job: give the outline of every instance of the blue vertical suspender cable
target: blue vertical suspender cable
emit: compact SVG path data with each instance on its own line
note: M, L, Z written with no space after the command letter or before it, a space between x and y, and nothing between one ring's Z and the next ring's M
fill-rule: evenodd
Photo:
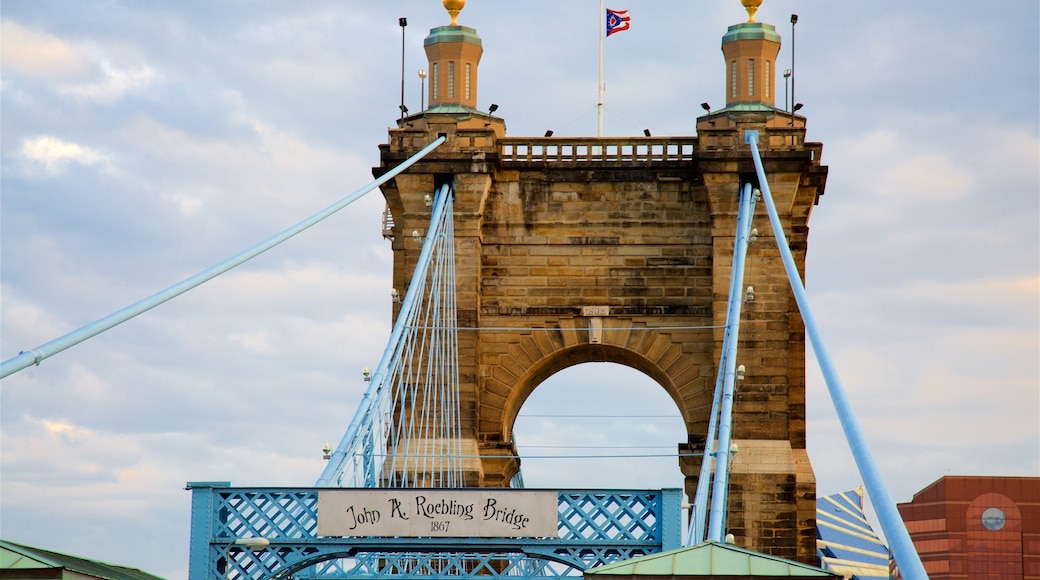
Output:
M0 379L34 365L39 365L41 361L112 328L198 286L270 249L332 215L397 175L425 156L446 140L442 135L401 164L367 185L318 213L272 237L236 255L160 292L67 334L28 351L23 351L18 355L0 363Z
M745 140L749 145L772 226L788 277L807 332L830 394L832 401L867 491L878 515L882 527L902 576L908 580L927 580L928 576L877 466L822 337L788 244L786 237L770 192L758 147L758 132L750 130L745 132Z
M363 424L372 421L371 414L377 411L388 369L395 364L394 357L400 357L400 351L397 347L404 333L412 311L421 301L420 285L412 283L407 290L385 350L355 415L322 473L316 482L315 487L331 487L337 484L334 480L335 475L342 473L345 465L351 458L351 448ZM440 232L437 230L443 222L442 218L451 195L451 185L446 183L438 189L434 201L430 221L431 226L417 262L413 279L419 275L425 276L432 257L436 239ZM375 487L375 481L367 481L366 486Z

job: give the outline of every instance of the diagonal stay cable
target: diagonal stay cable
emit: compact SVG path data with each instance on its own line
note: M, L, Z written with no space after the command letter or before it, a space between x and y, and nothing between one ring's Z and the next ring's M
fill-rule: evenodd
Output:
M928 576L900 514L883 478L855 413L820 330L793 257L773 200L758 147L758 131L748 130L745 134L745 141L749 145L774 234L793 293L837 415L864 483L903 578L910 580L927 580Z
M399 165L365 186L325 209L272 237L166 289L78 329L0 363L0 379L33 365L38 365L45 359L93 337L170 300L212 279L278 245L332 215L397 175L421 159L445 141L445 137L440 137Z

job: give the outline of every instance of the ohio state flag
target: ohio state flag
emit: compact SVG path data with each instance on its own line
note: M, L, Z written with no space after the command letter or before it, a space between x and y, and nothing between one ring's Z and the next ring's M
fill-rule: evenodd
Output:
M630 29L630 18L627 10L619 11L607 8L606 11L606 36L608 37L614 33L624 31Z

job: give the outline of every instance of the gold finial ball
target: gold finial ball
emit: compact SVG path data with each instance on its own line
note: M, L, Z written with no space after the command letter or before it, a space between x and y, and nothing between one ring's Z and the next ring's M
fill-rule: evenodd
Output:
M448 12L451 17L451 21L450 25L454 26L458 26L457 19L458 15L465 6L465 0L441 0L444 7Z
M749 16L748 22L752 23L755 22L754 16L757 11L758 7L762 4L763 0L741 0L741 2L747 11ZM447 3L447 0L444 1Z

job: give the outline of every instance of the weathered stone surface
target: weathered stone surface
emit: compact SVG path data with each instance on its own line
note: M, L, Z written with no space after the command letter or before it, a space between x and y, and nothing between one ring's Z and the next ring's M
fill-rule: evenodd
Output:
M470 471L481 486L505 486L519 467L511 440L514 422L525 399L550 375L569 366L592 361L617 362L645 372L670 395L686 422L689 440L678 442L680 452L702 452L722 343L740 183L756 178L743 130L758 129L771 189L800 269L803 265L810 213L825 185L826 167L820 164L820 145L804 143L804 123L793 127L759 114L743 119L736 115L700 123L701 138L507 139L499 119L476 115L415 117L390 132L377 175L392 167L442 133L448 143L382 188L394 221L394 285L403 295L421 248L410 238L413 230L424 232L430 215L422 200L443 179L455 186L455 226L460 318L467 328L460 365L462 400L470 403L463 433L480 449L481 467ZM764 209L759 203L754 222L759 234L746 259L746 284L755 287L755 300L744 305L739 358L747 369L734 404L734 435L742 449L734 462L729 511L730 526L740 546L809 563L814 562L815 480L805 452L804 331ZM696 487L700 458L679 460L690 497Z

